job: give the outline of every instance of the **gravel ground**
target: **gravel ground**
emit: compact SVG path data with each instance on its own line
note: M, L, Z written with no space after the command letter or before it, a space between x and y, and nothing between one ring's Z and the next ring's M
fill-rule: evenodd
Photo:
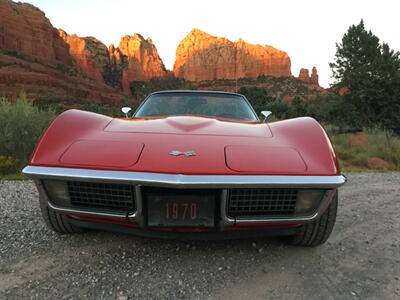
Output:
M216 242L185 242L150 239L100 232L96 232L67 236L58 235L47 229L41 219L36 191L31 181L0 181L0 299L166 299L376 299L400 299L400 173L383 173L379 174L349 174L349 183L341 189L337 223L331 237L325 245L315 248L298 248L285 245L278 239L256 239Z

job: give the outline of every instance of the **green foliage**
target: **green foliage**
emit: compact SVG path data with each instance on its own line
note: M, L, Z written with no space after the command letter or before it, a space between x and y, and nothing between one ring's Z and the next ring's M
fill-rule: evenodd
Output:
M349 91L345 96L345 100L349 102L353 106L357 114L355 121L359 127L363 126L370 127L377 125L400 134L400 53L392 51L386 43L380 43L379 38L370 31L365 30L363 20L357 25L352 25L344 35L341 43L336 45L336 52L334 62L330 64L334 77L337 81L337 85L347 87Z
M14 172L15 172L16 167L17 165L14 159L10 156L0 155L0 175L8 174Z
M377 157L386 161L389 165L389 170L398 171L400 170L400 138L394 135L390 132L375 128L371 129L367 129L363 132L367 135L369 143L365 145L353 145L349 142L351 134L339 134L331 133L330 137L334 146L342 167L348 170L364 170L368 169L368 158L373 157Z
M121 110L120 112L121 107L114 106L109 104L97 103L92 101L80 99L71 99L67 100L57 99L36 99L33 104L41 109L50 109L54 111L58 114L66 110L71 109L79 109L92 112L110 116L115 117L121 117L122 115ZM123 106L129 106L134 109L137 105L128 101L127 99L124 99L124 103Z
M121 88L122 86L122 81L121 83L122 75L122 69L120 66L116 65L106 64L103 68L102 76L106 84L116 88Z
M241 87L238 92L246 97L249 101L253 107L257 114L266 109L269 103L274 102L275 98L268 95L267 89L263 88L255 87Z
M314 100L307 102L307 115L315 118L320 122L334 126L335 130L338 132L352 132L362 130L358 125L357 118L358 120L358 114L355 109L354 105L353 105L343 97L337 94L333 93L328 93L319 97Z
M16 57L17 58L24 59L24 56L20 53L14 50L2 50L4 51L0 51L0 53L10 56Z
M286 119L288 114L289 109L289 105L287 102L280 99L275 99L275 100L271 102L266 105L265 110L271 111L273 117L278 120Z
M65 75L73 77L77 77L79 74L79 73L75 68L68 66L64 64L59 63L54 66L54 67L57 71Z
M189 82L182 79L178 78L172 77L160 78L153 78L147 81L131 81L130 84L131 93L134 98L141 101L145 98L151 93L158 91L165 90L175 90L190 89L194 89L194 86Z
M16 172L22 165L26 163L38 140L43 131L55 117L55 112L48 110L42 110L34 106L26 98L24 94L21 94L18 100L14 102L8 101L4 98L0 98L0 124L3 124L0 128L0 169L5 173Z

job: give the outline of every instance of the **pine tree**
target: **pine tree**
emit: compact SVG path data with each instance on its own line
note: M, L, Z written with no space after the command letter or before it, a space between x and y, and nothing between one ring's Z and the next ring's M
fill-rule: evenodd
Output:
M345 96L346 100L355 107L358 117L358 125L367 127L380 126L400 134L400 65L399 52L392 51L386 42L381 44L379 38L370 31L365 30L363 19L359 25L352 25L344 35L340 44L336 44L336 52L334 62L330 64L337 85L348 88L349 92Z

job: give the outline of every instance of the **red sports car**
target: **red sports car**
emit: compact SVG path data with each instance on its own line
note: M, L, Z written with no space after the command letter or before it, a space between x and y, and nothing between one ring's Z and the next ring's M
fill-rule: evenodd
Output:
M274 122L261 121L245 97L234 93L205 91L162 91L149 95L133 114L129 108L123 108L126 118L115 118L78 110L69 110L59 115L44 133L23 173L35 181L40 195L40 206L44 220L51 229L61 233L74 233L89 229L104 229L149 236L194 239L233 238L243 236L278 235L287 236L287 240L294 245L315 246L326 241L334 226L338 202L337 188L347 181L341 174L334 150L325 131L314 119L306 117ZM270 112L263 112L265 120Z

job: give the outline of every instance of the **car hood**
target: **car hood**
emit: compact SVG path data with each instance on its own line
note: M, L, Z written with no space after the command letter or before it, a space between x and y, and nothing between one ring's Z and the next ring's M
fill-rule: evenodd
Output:
M108 117L87 113L81 118L82 112L73 111L60 116L45 133L31 159L31 164L43 166L98 169L176 174L223 175L237 174L284 175L333 175L336 171L332 151L323 132L315 121L308 119L291 122L287 121L269 124L263 123L239 123L199 117L172 117L156 119L113 119ZM305 123L300 133L297 123Z
M129 120L123 119L113 119L103 130L107 132L134 133L169 134L190 135L206 135L235 136L258 137L273 137L269 126L265 123L244 123L224 121L211 118L188 116L177 116L173 117L168 117L157 119L133 119Z

